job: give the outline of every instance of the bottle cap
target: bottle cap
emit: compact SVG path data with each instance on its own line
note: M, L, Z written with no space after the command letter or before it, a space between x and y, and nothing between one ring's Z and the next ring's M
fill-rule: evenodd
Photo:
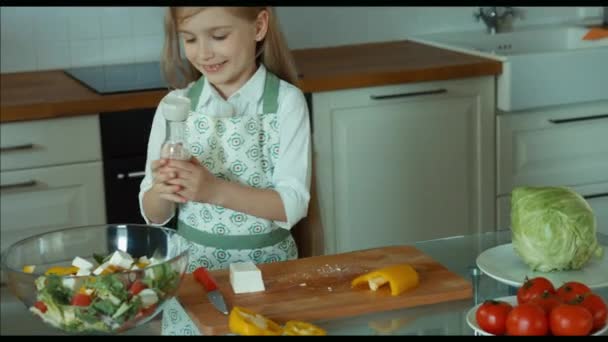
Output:
M173 121L185 121L187 118L190 110L191 104L190 99L186 97L178 95L167 95L162 99L163 107L163 114L166 120Z

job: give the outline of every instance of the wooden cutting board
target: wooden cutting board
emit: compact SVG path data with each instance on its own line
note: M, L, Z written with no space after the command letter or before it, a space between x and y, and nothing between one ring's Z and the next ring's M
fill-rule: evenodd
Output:
M230 308L236 305L248 308L281 324L291 319L313 322L319 320L332 319L461 299L471 298L472 288L470 282L449 270L413 246L392 246L339 254L304 258L296 260L263 264L259 265L266 288L264 292L241 294L234 294L229 281L229 271L225 269L210 272L215 278ZM191 274L186 274L178 294L178 299L203 334L212 335L229 333L227 316L216 310L208 300L203 287L194 280ZM388 286L384 286L374 293L365 287L352 289L350 283L355 277L372 270L399 263L409 263L418 271L420 279L419 286L398 296L391 296Z

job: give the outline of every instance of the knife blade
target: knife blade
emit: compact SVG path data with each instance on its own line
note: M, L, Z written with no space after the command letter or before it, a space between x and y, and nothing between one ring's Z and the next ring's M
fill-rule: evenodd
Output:
M207 297L217 310L221 312L225 315L228 315L228 309L224 298L222 294L218 288L216 281L214 279L204 267L199 267L192 273L196 281L203 285L207 293Z

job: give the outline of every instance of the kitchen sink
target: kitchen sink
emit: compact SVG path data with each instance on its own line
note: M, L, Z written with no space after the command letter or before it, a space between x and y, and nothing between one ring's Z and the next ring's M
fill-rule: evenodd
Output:
M503 62L503 73L497 77L497 106L499 110L510 112L532 108L592 101L608 99L608 39L589 41L581 40L589 28L581 25L542 25L544 26L522 28L511 32L490 35L484 31L450 32L431 34L414 37L414 41L498 60Z

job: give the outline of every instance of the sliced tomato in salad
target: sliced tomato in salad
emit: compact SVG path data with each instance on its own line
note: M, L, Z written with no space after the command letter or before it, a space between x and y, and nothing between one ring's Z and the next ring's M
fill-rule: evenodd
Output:
M71 304L75 306L88 306L91 304L92 300L90 296L86 294L82 293L76 293L72 299Z
M141 280L137 280L130 286L129 291L132 295L136 295L139 293L143 290L147 288L147 287Z
M47 307L45 303L41 301L38 301L34 303L34 307L35 307L40 311L43 313L45 313L47 311Z

